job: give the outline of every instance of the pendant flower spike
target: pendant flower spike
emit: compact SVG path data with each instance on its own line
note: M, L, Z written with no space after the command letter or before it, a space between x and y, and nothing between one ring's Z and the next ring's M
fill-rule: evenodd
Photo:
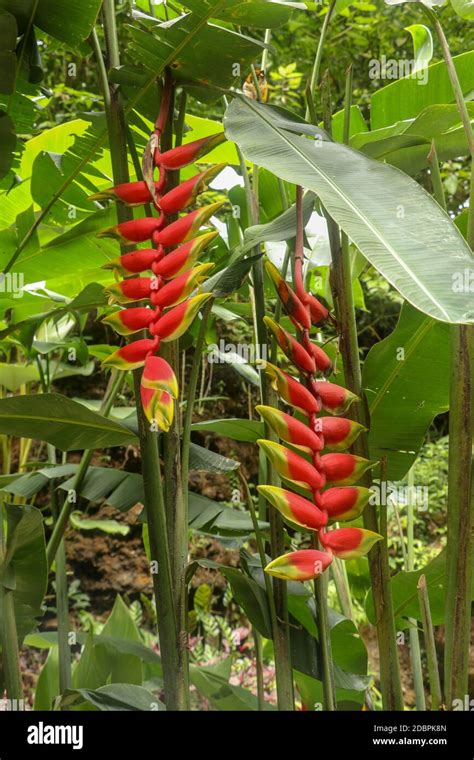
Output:
M92 200L116 199L129 206L154 205L157 215L124 222L102 231L98 236L111 236L127 243L143 243L150 240L151 247L138 249L110 261L103 267L124 278L104 288L110 303L123 307L102 319L120 335L127 337L146 330L150 336L133 340L114 351L104 360L103 365L126 371L144 367L141 382L141 402L146 418L160 430L167 432L173 422L175 402L178 397L178 384L172 368L158 353L162 342L176 340L185 333L204 304L213 296L209 293L198 293L199 289L213 264L197 264L200 255L219 233L208 230L201 234L200 229L218 210L223 203L208 204L188 212L169 223L167 218L193 206L199 193L206 190L210 181L222 170L224 164L216 164L167 191L167 171L183 168L205 155L226 138L220 133L161 152L160 143L169 105L168 99L164 97L149 145L154 145L153 163L159 170L159 180L130 182L93 194Z
M319 325L330 317L327 308L305 289L302 271L303 265L301 191L298 187L297 198L297 213L298 225L295 249L293 288L286 282L276 267L269 261L265 265L284 310L295 327L295 337L271 318L265 317L266 324L280 348L301 376L299 381L272 363L260 362L282 400L297 413L298 417L269 406L261 405L256 408L265 423L284 443L259 439L258 444L284 482L284 487L264 485L258 487L259 491L293 528L310 532L319 539L319 549L300 549L273 559L264 570L279 579L304 581L316 578L328 568L335 557L347 560L365 556L382 535L357 527L326 529L331 523L353 520L361 514L370 499L370 489L354 484L376 463L346 452L364 429L362 425L342 416L358 398L346 389L325 379L332 371L332 363L327 353L310 339L312 325ZM292 492L291 485L303 489L305 496Z

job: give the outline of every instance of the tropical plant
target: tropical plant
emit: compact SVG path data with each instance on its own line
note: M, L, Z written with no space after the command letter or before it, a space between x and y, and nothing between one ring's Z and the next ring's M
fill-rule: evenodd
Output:
M0 0L4 71L0 92L0 320L0 498L0 691L12 700L30 699L35 709L217 710L372 709L452 709L468 692L472 588L472 466L474 339L473 279L474 215L467 195L472 191L474 52L460 47L473 4L453 0L454 20L438 2L370 4L340 2L299 4L261 0L187 0L165 4L78 0L73 7L41 1L26 6ZM103 544L141 539L149 586L123 590L99 622L90 589L78 596L73 547L87 533ZM48 650L33 696L26 693L19 658L33 649ZM401 689L399 645L407 630L414 698ZM420 488L428 513L430 488L435 492L436 533L415 514ZM444 478L425 466L427 439L447 472L447 510ZM369 673L366 631L376 631L378 671ZM443 678L435 644L437 627L444 626ZM385 60L393 50L411 49L414 57ZM443 460L449 412L449 454Z

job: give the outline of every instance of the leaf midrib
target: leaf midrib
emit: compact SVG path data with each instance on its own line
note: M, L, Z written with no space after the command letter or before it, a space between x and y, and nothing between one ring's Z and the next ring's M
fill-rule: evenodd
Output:
M247 98L245 104L255 111L266 124L280 136L294 152L298 154L310 168L317 172L339 196L349 208L373 233L376 238L400 265L425 294L428 298L439 310L445 317L448 322L450 322L449 314L445 310L437 301L412 270L399 256L390 244L386 243L376 227L357 208L337 185L335 182L330 180L322 170L308 159L306 155L298 149L286 135L268 119L262 114L260 109L256 109L253 103ZM372 160L368 156L363 156L368 161ZM243 96L238 98L243 102Z

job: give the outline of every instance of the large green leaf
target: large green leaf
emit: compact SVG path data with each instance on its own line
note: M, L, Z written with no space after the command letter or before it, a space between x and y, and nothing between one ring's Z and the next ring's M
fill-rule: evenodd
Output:
M129 429L118 423L89 410L81 404L59 394L37 394L13 397L0 400L0 425L3 433L23 437L47 441L63 451L125 445L136 441L136 437Z
M204 560L196 560L195 564L200 566L219 570L229 582L232 588L234 598L243 610L251 623L265 638L272 639L271 619L265 590L252 578L240 569L217 563L211 560Z
M127 683L115 683L102 686L97 689L69 689L65 691L58 705L58 709L73 709L85 703L100 711L156 711L165 709L164 705L152 694L146 689L141 686Z
M21 386L28 383L39 381L39 371L36 365L29 364L7 363L0 363L0 385L12 392L18 391Z
M255 442L264 435L264 428L263 424L257 420L235 419L227 419L225 420L209 420L193 424L191 429L203 432L213 432L219 435L231 438L238 441Z
M444 549L430 562L425 566L415 571L401 571L392 577L391 581L392 595L397 628L398 631L410 626L410 618L422 622L417 586L420 576L425 575L432 620L434 625L442 625L445 621L445 593L446 555ZM370 622L374 622L373 596L369 593L366 603L366 609ZM474 599L474 580L470 599Z
M435 104L445 104L454 103L454 95L445 63L443 61L431 65L427 69L427 83L421 86L416 78L409 75L389 84L373 93L371 100L371 126L373 130L393 124L398 121L415 117L428 106ZM474 89L474 51L470 51L454 57L454 62L463 93L466 95Z
M256 225L250 227L245 230L243 242L238 251L243 253L262 242L279 241L287 241L295 238L296 226L296 205L293 205L279 216L271 221L264 224ZM305 193L303 200L303 221L305 225L308 223L314 207L314 197L312 193Z
M191 12L164 23L150 17L146 18L146 30L135 25L127 27L132 40L129 46L129 55L135 66L141 66L144 70L141 81L145 80L149 71L153 71L157 74L173 61L174 74L179 81L185 81L201 99L215 100L221 95L206 86L210 79L213 86L227 88L238 81L240 68L245 69L256 57L260 56L265 46L259 41L228 28L206 23L209 18L216 18L225 8L227 4L226 0L191 0L184 4L190 8ZM214 64L219 59L219 66Z
M74 47L87 38L92 30L101 6L101 0L82 0L76 3L62 3L55 0L40 0L36 5L35 0L0 0L0 7L10 12L16 17L20 33L25 33L33 13L34 24L52 36Z
M107 683L128 683L140 685L142 681L142 666L141 657L133 652L127 651L122 651L113 645L114 639L141 645L142 641L137 627L129 611L120 596L117 596L111 613L102 631L101 636L95 637L89 634L79 662L73 672L73 687L78 688L87 688L96 689Z
M428 315L446 322L474 322L474 306L470 292L454 292L453 283L457 274L472 265L471 251L450 218L428 194L413 180L390 166L373 160L343 145L323 140L314 141L290 132L287 125L273 109L245 98L236 98L227 109L225 120L226 134L239 145L248 159L272 171L285 180L302 185L317 193L329 213L360 249L367 258L406 299ZM292 122L291 129L298 130L298 123Z
M209 472L222 472L227 473L236 470L241 465L238 461L221 455L215 452L191 442L189 456L189 469L202 470Z
M458 15L465 19L472 20L474 19L474 0L451 0L451 5L455 11Z
M20 642L35 626L42 613L41 607L47 587L47 566L45 541L42 514L37 508L27 505L23 506L4 504L7 529L5 558L4 563L0 568L0 576L4 586L12 591L13 595L17 633ZM3 519L3 513L0 509L0 519Z
M397 122L393 125L369 132L364 132L354 135L350 142L351 146L363 152L370 157L385 161L400 169L411 176L415 176L423 169L428 167L431 142L434 138L439 160L450 160L468 154L468 147L465 132L460 120L459 112L456 105L439 104L428 106L414 119L409 119ZM474 103L467 103L467 108L474 122Z
M221 674L219 666L203 666L191 665L190 672L191 682L196 688L211 704L216 710L223 711L254 711L258 710L258 702L256 696L251 692L243 687L230 684L228 678ZM270 705L265 709L272 709Z
M346 690L363 691L367 688L369 680L367 676L367 652L364 644L357 632L355 623L330 609L331 644L334 663L334 675L336 687ZM322 675L317 635L316 611L313 597L300 595L296 596L289 594L288 599L289 610L291 614L299 624L291 627L290 632L293 668L311 677L321 681Z
M368 401L371 419L369 435L370 457L379 461L384 455L387 459L387 477L392 480L401 480L411 467L423 442L426 431L434 418L449 408L449 326L431 319L406 304L403 308L396 328L390 336L372 347L365 361L363 371L363 384Z
M230 536L247 536L253 532L253 524L248 513L228 506L220 502L212 500L205 496L189 491L189 525L192 530L213 535ZM266 530L270 526L267 522L259 521L259 530Z

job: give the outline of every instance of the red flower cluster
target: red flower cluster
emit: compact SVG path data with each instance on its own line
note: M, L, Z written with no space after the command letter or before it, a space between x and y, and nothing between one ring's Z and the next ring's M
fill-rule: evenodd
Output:
M310 329L329 318L328 310L304 288L302 273L302 242L301 251L295 262L295 291L284 280L274 265L267 261L266 267L285 310L296 329L296 339L271 318L264 318L281 349L303 377L301 383L273 364L265 363L264 367L280 397L301 414L301 419L269 406L258 406L257 410L268 425L290 448L270 440L259 440L258 444L282 478L308 492L309 499L287 489L268 485L259 486L259 490L290 524L318 534L322 550L308 549L291 552L274 559L264 570L280 579L302 581L315 578L327 569L334 556L349 560L365 555L382 536L364 529L351 527L327 530L328 523L355 519L360 515L370 497L369 489L354 485L373 462L343 451L349 447L364 428L350 419L334 416L317 416L323 411L332 415L342 415L357 397L346 389L323 378L332 372L332 363L326 352L310 339ZM309 458L298 453L294 449L304 452Z
M212 264L195 264L200 254L218 233L212 230L198 236L198 231L220 207L222 203L211 204L190 212L168 224L168 217L185 209L194 203L198 194L206 189L210 180L222 169L223 165L216 165L194 176L166 193L167 170L181 168L195 161L224 139L223 132L160 153L159 147L161 128L157 125L154 135L156 142L154 161L160 172L159 181L154 182L154 195L145 181L129 182L96 194L92 198L96 200L115 198L129 205L155 204L159 215L128 221L102 231L99 236L113 236L124 241L138 243L150 240L153 247L139 249L109 262L104 266L123 276L151 272L151 276L135 277L115 282L106 288L110 302L126 307L106 316L103 321L111 325L118 334L128 336L146 329L150 337L135 340L115 351L102 362L106 366L126 370L144 367L141 383L141 400L147 419L163 431L169 430L174 416L174 401L178 395L178 384L171 366L162 358L157 355L161 342L176 340L186 331L205 302L212 296L209 292L191 296L205 278ZM148 301L150 305L127 306L141 301Z

